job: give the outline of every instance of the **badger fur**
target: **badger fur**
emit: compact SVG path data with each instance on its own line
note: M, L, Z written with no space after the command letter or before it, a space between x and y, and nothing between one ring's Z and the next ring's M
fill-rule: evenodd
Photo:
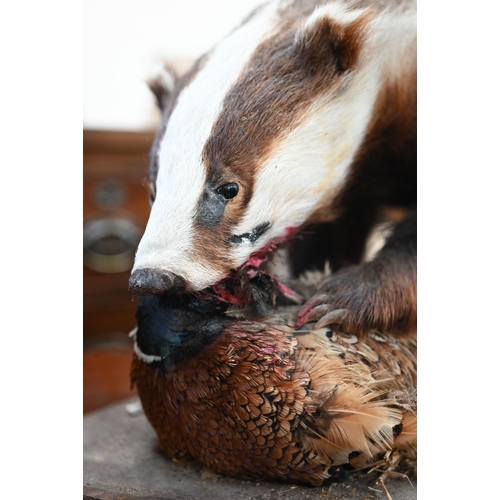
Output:
M181 80L165 70L151 85L163 115L151 155L150 178L152 208L146 230L138 248L129 288L137 296L178 292L197 293L215 285L253 261L263 262L267 253L288 241L290 271L296 276L310 268L322 269L327 261L333 270L300 314L299 323L318 318L323 324L339 323L352 330L408 330L416 323L416 4L409 0L279 0L263 4L215 47L199 59ZM366 240L383 207L403 207L407 212L379 253L370 262L361 262Z

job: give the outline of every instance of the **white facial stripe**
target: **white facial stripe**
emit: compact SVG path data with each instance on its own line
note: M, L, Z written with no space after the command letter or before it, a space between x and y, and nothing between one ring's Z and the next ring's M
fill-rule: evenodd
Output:
M373 21L373 56L387 80L400 78L402 74L412 70L416 64L416 49L417 31L416 27L417 23L416 12L389 12L377 18Z
M156 197L145 232L136 255L134 269L150 267L168 270L181 276L198 288L202 288L221 278L211 269L196 267L194 262L190 262L189 255L193 247L193 222L197 206L206 178L206 173L201 156L203 147L222 108L223 99L242 71L255 49L273 27L276 5L268 5L243 26L221 42L213 52L194 80L180 94L159 149L159 167L156 189Z

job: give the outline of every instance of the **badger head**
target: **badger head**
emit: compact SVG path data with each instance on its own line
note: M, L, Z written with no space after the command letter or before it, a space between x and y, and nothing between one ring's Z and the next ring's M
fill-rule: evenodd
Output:
M163 121L151 154L152 209L146 230L138 248L130 284L130 292L140 295L162 293L169 290L199 291L224 279L233 270L245 265L249 260L284 240L306 222L317 222L330 216L332 199L341 187L365 134L378 87L377 74L363 53L369 43L372 14L369 10L352 10L328 4L315 9L307 1L284 4L268 4L255 11L243 24L198 61L190 72L176 85L170 74L161 76L153 87L163 113Z

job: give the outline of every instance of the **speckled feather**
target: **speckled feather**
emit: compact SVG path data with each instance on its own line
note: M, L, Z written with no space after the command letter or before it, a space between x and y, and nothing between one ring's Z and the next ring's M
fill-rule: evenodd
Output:
M347 464L360 468L395 450L416 448L416 407L404 403L416 386L416 332L403 337L372 332L360 337L326 329L315 330L307 325L295 331L297 307L280 307L278 312L258 321L236 321L229 323L218 338L195 355L163 369L147 365L135 355L132 366L132 381L137 387L146 415L158 434L160 448L170 456L179 459L195 458L214 471L226 475L252 479L274 479L318 485L329 480L337 466Z

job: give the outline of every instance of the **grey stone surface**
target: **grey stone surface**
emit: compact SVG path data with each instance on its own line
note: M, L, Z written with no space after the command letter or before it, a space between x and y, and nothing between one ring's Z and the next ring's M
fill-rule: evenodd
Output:
M253 482L221 477L211 473L196 463L176 463L156 450L156 436L142 412L133 415L126 411L126 401L84 416L83 475L83 491L85 499L116 500L145 500L160 499L183 500L289 500L352 499L357 500L384 499L388 498L376 483L377 473L354 475L328 487L306 487L266 482ZM411 485L407 479L387 479L386 486L393 500L417 500L416 481Z

